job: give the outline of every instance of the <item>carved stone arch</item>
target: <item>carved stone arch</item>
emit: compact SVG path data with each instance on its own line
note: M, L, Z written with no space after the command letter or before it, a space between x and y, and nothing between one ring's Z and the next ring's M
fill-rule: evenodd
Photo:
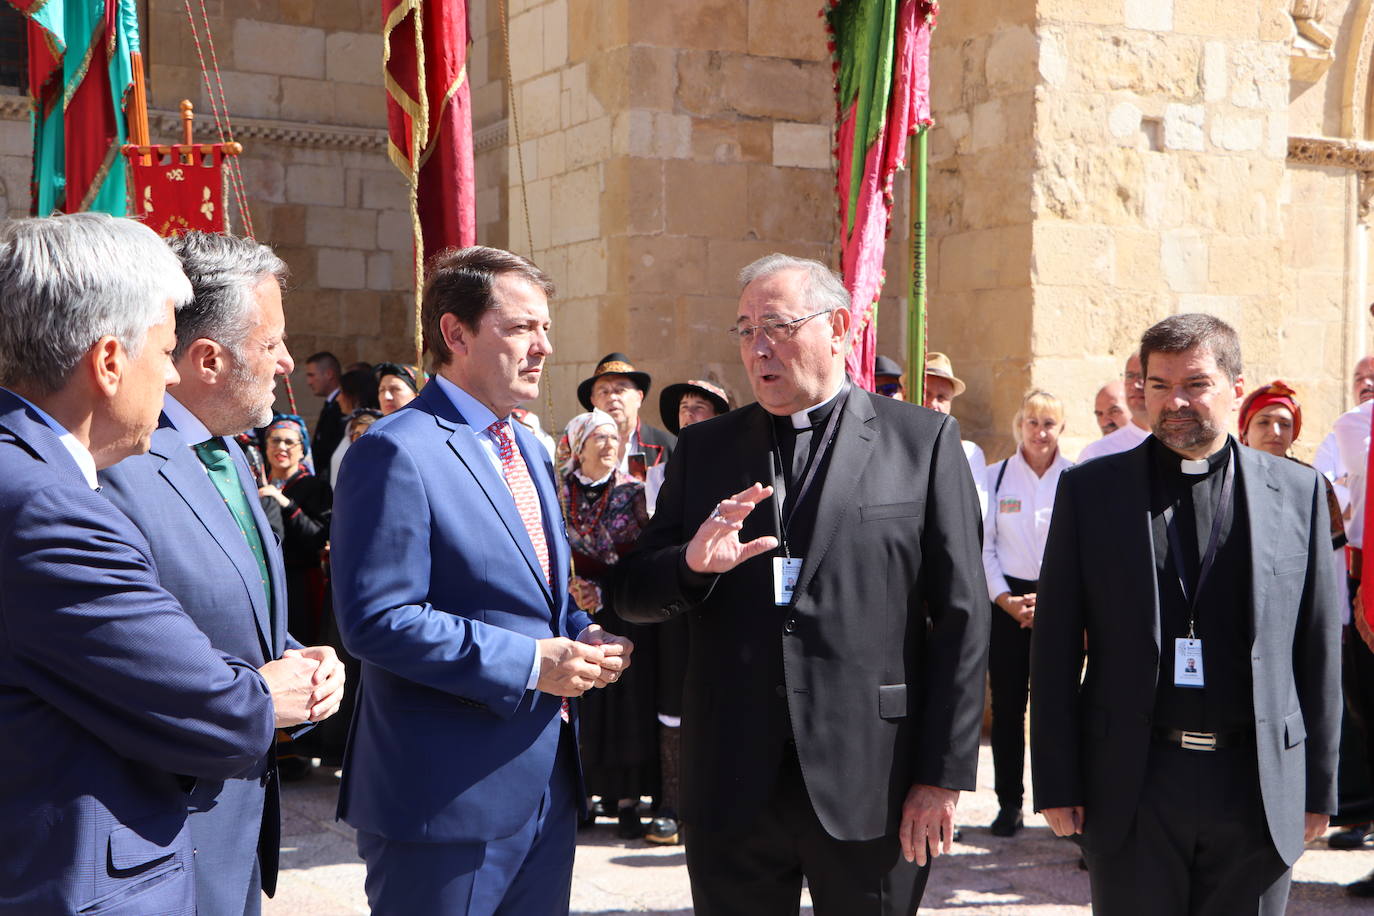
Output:
M1374 0L1357 0L1351 19L1351 40L1344 68L1344 81L1342 93L1341 136L1346 139L1363 140L1374 137L1374 125L1370 125L1371 107L1371 64L1374 60Z

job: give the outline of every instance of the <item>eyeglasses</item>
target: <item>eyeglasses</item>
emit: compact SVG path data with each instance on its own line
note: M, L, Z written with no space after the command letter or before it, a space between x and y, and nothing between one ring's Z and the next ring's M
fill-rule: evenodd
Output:
M901 392L902 386L900 382L878 384L874 391L878 394L890 398L895 397Z
M828 309L786 321L774 319L766 320L757 326L745 326L737 325L726 330L732 339L741 344L752 343L755 339L756 332L761 332L771 343L778 344L790 340L805 322L815 317L831 313L835 309Z
M301 443L298 439L283 437L268 437L265 443L270 446L284 446L290 448L295 448L300 447Z

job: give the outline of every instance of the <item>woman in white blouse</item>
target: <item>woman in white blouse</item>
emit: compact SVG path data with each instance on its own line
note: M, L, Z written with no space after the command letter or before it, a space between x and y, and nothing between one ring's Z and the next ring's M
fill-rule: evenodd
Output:
M1052 395L1036 389L1025 396L1012 428L1019 447L1011 457L988 467L989 500L986 515L983 560L990 598L993 603L989 665L992 716L991 735L999 813L991 826L992 835L1010 837L1022 826L1023 779L1031 631L1035 614L1037 584L1060 473L1073 464L1060 454L1057 443L1063 428L1064 413L1062 403Z

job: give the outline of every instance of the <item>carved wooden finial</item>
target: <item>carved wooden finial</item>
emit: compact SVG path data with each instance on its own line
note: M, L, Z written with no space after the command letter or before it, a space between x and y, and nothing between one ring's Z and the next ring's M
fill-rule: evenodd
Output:
M189 99L183 99L180 104L180 108L183 125L183 143L189 147L193 142L194 105Z

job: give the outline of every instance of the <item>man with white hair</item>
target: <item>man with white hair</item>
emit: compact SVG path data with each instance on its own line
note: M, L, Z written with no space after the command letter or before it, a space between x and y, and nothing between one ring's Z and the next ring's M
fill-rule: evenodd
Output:
M624 619L653 623L685 616L691 633L683 712L683 820L695 911L702 916L795 912L805 877L817 915L913 913L923 894L929 858L949 850L958 791L974 788L989 621L979 538L980 508L954 419L866 391L845 378L844 360L851 323L848 294L835 274L819 262L772 254L745 268L737 316L730 330L758 403L683 429L652 519L635 552L620 562L611 585L611 604Z
M0 912L195 914L194 846L187 824L187 793L195 781L261 775L274 737L273 694L254 666L217 650L160 583L147 541L126 517L97 492L97 470L148 449L168 385L178 381L170 356L176 344L174 311L191 299L191 288L167 245L141 224L94 213L12 221L0 229L0 533L0 818ZM301 659L295 675L308 688L316 663Z
M178 314L174 359L180 382L164 398L162 417L149 451L101 472L104 494L135 523L148 541L163 584L218 649L254 664L272 688L278 728L295 728L326 719L340 707L345 672L332 646L304 647L287 633L287 588L281 550L273 536L245 458L233 435L271 422L277 374L288 374L294 366L286 346L281 287L287 266L264 244L220 234L190 233L170 242L192 284L195 300ZM191 833L197 852L197 916L240 916L260 913L262 892L275 892L280 830L279 782L274 754L264 761L266 778L199 780L190 798ZM306 660L313 677L300 681L289 675Z

